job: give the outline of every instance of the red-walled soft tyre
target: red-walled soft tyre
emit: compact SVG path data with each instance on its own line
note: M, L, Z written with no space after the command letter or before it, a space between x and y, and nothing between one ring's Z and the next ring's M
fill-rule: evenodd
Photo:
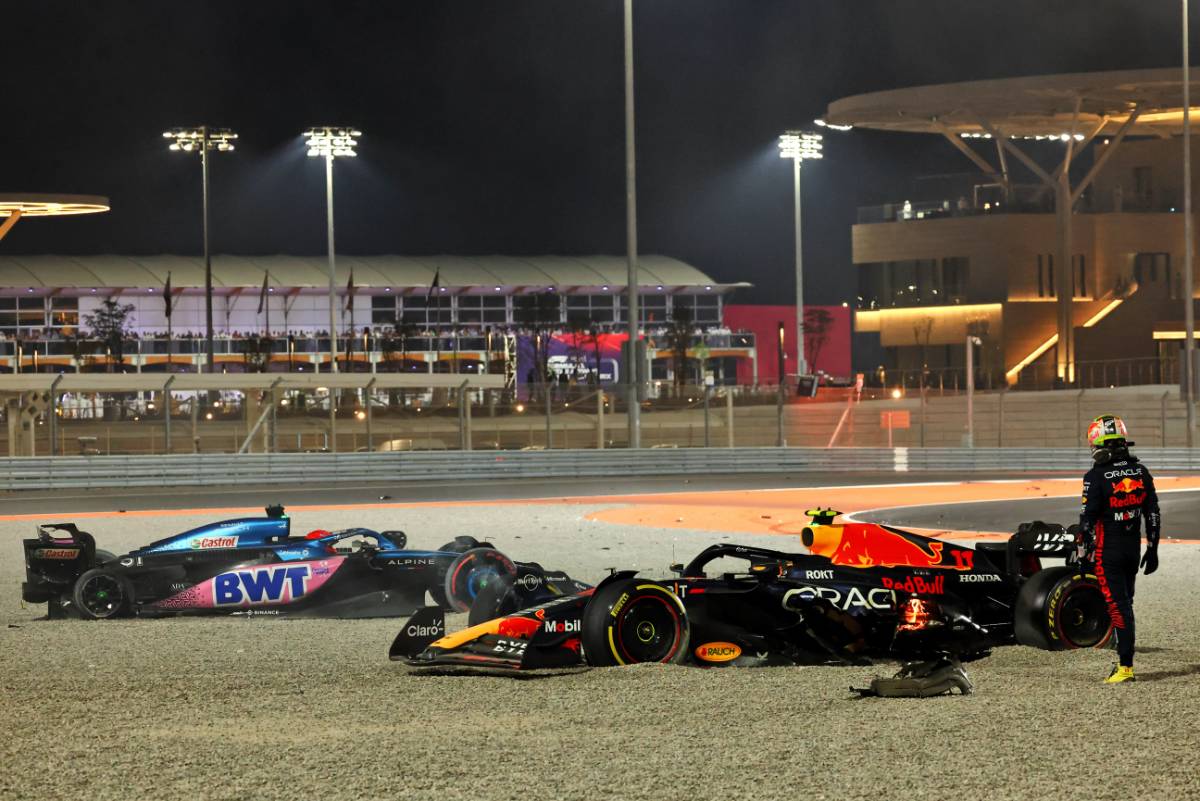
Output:
M1047 650L1064 650L1103 647L1111 637L1112 625L1103 593L1094 575L1081 576L1073 567L1055 567L1038 571L1021 587L1017 598L1014 621L1014 632L1018 643Z
M690 626L683 603L665 585L635 577L600 587L588 604L583 617L581 639L587 663L596 666L612 666L647 662L680 663L687 657L690 637Z
M517 572L515 564L504 554L492 548L475 548L467 551L453 561L446 572L442 588L448 609L459 612L468 612L481 591L492 582L504 577L513 578Z

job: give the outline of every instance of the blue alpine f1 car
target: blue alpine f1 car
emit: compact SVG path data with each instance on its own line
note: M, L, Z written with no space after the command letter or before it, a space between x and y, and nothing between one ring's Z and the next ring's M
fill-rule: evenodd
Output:
M462 536L436 550L409 550L404 532L352 528L335 531L316 530L299 537L290 535L290 520L281 506L271 506L264 517L234 519L213 523L162 539L119 556L97 548L94 536L69 523L40 525L35 538L23 540L27 575L21 593L27 603L48 603L49 618L80 617L87 619L190 614L275 615L350 618L408 615L425 605L427 593L437 606L450 611L467 611L477 593L497 576L517 576L518 566L488 543Z

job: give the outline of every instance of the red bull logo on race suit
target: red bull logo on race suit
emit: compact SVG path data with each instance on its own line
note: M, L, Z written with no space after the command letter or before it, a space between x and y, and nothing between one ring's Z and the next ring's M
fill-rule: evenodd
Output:
M1130 493L1139 490L1145 489L1144 481L1139 479L1132 479L1127 477L1112 483L1112 491L1115 493Z

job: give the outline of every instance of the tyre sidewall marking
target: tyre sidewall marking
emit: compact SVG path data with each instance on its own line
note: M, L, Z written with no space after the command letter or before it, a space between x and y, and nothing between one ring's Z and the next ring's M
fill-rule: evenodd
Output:
M636 585L635 590L647 592L646 599L653 598L661 603L671 611L675 635L673 644L669 653L657 662L662 663L669 663L680 647L683 631L683 622L686 614L677 596L659 585L652 584ZM629 664L621 654L622 649L613 634L624 617L619 614L627 605L631 599L631 595L627 590L614 605L607 621L607 637L612 655L616 658L619 664L624 665Z

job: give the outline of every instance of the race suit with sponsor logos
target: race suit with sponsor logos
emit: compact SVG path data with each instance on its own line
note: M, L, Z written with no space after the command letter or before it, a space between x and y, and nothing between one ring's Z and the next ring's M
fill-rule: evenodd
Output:
M1082 502L1081 525L1094 539L1095 572L1108 606L1121 666L1132 666L1135 640L1133 601L1135 580L1139 569L1142 525L1144 519L1148 549L1157 549L1161 525L1158 499L1151 474L1135 457L1123 455L1116 460L1094 466L1084 477Z

